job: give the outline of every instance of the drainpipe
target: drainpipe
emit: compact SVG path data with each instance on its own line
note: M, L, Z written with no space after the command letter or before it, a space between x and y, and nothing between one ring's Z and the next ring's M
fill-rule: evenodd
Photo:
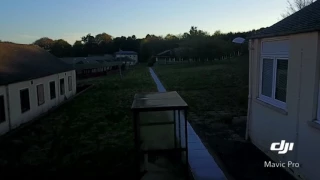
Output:
M249 75L248 92L248 104L247 115L246 130L245 139L248 140L249 140L250 125L251 121L251 115L252 97L252 83L253 73L252 75L253 67L253 54L254 48L252 44L252 40L249 40L249 50L250 54L249 55Z
M10 108L9 93L9 89L8 85L5 86L6 92L6 101L7 107L6 105L7 109L7 114L9 126L9 131L13 130L12 129L11 118L10 112Z

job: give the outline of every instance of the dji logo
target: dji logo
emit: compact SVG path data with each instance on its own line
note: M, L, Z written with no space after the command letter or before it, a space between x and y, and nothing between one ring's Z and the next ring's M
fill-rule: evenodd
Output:
M286 143L285 140L281 140L281 142L275 142L271 144L270 150L273 151L278 151L278 154L285 154L289 151L292 151L293 149L294 143Z

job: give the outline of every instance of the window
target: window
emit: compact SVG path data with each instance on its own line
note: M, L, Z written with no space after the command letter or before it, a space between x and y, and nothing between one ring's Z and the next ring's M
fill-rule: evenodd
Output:
M51 84L49 85L50 87L50 98L52 99L56 98L56 93L55 82L53 81L49 83Z
M43 84L39 84L41 85L37 85L37 92L38 106L39 106L45 103L44 87L44 85Z
M69 91L72 91L72 76L68 76L68 85Z
M263 57L262 59L261 68L260 97L259 98L264 101L268 103L284 109L285 107L287 91L287 81L288 63L288 59L286 58L267 57Z
M0 97L0 123L1 123L6 121L5 108L5 104L4 97L2 94Z
M30 103L29 94L29 90L27 89L22 89L24 90L20 90L20 101L21 109L21 113L23 113L29 110L30 110Z
M62 79L60 79L60 95L64 95L65 91L64 78Z

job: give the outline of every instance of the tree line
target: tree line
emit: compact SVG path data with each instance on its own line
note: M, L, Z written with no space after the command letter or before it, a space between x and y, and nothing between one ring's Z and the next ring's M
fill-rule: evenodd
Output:
M88 34L80 38L72 45L62 39L54 40L48 37L40 38L31 44L37 45L47 50L57 57L84 57L94 55L112 54L120 50L129 51L134 51L138 53L139 61L141 62L145 62L153 56L163 51L176 48L176 49L180 49L180 53L181 57L206 58L218 58L232 54L238 51L247 52L247 45L241 45L232 43L232 40L237 37L247 38L250 34L258 32L255 30L244 32L236 32L222 33L221 31L217 31L210 35L209 33L192 26L189 31L178 35L168 34L165 36L157 36L152 34L148 34L143 38L138 39L135 35L129 36L113 37L106 33L101 33L94 36L90 34Z

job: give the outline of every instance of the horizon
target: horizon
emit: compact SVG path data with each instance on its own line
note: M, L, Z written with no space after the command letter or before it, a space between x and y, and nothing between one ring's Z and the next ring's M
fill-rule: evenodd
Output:
M287 5L285 0L281 1L277 0L263 1L258 2L251 0L240 1L232 0L224 2L205 0L195 2L191 0L178 0L171 2L168 0L151 2L146 0L115 1L97 0L93 3L86 0L70 0L66 1L58 0L54 2L48 0L44 0L40 2L29 0L22 1L14 0L2 0L0 10L0 22L2 22L3 27L0 33L0 40L24 44L29 44L42 37L48 37L55 40L59 39L63 39L72 44L77 40L81 40L81 37L89 34L94 35L105 32L113 37L130 36L134 35L139 39L144 38L147 34L159 36L165 36L168 34L178 35L189 31L190 27L193 26L212 34L219 29L222 33L235 32L245 32L270 26L279 21Z

